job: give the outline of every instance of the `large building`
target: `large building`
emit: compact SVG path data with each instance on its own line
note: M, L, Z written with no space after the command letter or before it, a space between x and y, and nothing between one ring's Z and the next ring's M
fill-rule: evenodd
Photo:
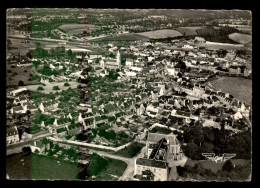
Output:
M100 65L102 68L103 69L107 68L108 69L112 69L114 70L119 69L120 71L121 67L121 56L119 50L116 56L116 59L101 59L100 64Z
M183 155L180 142L177 138L173 133L167 135L163 134L153 133L148 133L148 135L146 143L146 153L149 157L152 150L152 146L156 143L157 143L164 138L167 142L167 155L166 160L172 160L170 159L177 160L181 160Z
M168 180L169 170L167 164L163 161L158 161L145 158L137 158L135 162L135 170L133 174L141 176L144 171L149 170L154 174L154 181L166 181Z
M16 125L15 127L7 128L7 131L6 142L8 145L11 144L18 143L19 141L19 135Z
M146 149L143 158L137 158L135 162L135 166L134 173L135 177L140 176L144 177L144 172L148 170L149 171L153 174L153 180L158 181L164 181L168 180L169 174L169 169L168 165L170 161L175 160L181 160L183 155L180 145L181 145L177 138L176 139L176 135L172 134L173 133L167 135L155 133L148 133L148 137L146 143Z

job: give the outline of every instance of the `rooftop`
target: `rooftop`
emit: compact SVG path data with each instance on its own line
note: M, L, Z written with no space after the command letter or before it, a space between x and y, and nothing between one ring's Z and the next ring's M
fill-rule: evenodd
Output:
M138 158L136 161L137 166L138 165L149 166L158 168L162 168L166 169L167 168L166 163L162 161L158 161L149 159L142 158Z
M162 139L165 138L167 140L169 140L169 144L172 145L179 145L180 143L179 141L173 133L167 134L151 133L149 131L147 139L148 142L152 142L156 143Z

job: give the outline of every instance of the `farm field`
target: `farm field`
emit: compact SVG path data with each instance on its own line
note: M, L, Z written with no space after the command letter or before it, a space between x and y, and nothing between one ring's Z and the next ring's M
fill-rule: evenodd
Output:
M93 42L96 41L132 41L141 40L145 40L149 39L148 37L133 33L129 33L131 34L123 34L116 36L111 36L103 38L98 39L94 39L92 40Z
M204 27L180 27L175 29L183 35L185 34L187 36L198 35L196 31L197 30L202 28Z
M252 34L252 29L250 27L246 28L248 27L244 28L240 27L242 28L236 28L241 32L247 34Z
M252 36L247 34L237 33L233 33L229 35L229 37L232 41L233 40L242 44L246 44L251 42L252 40Z
M6 170L10 178L14 180L17 179L30 180L28 179L45 180L51 179L62 180L76 180L75 176L79 173L79 169L76 164L60 161L61 165L59 166L56 159L52 159L47 157L41 156L32 155L24 153L20 153L10 156L9 155L6 159Z
M49 84L45 86L41 85L29 85L24 87L27 88L29 90L33 91L37 91L37 88L40 86L44 88L44 90L40 92L47 93L51 92L55 93L56 91L60 91L65 90L70 87L71 87L71 89L77 88L78 85L83 85L85 84L81 84L77 82L73 82L74 81L70 82L57 82L49 83ZM53 90L53 86L57 86L61 89L59 90ZM65 87L64 84L65 83L69 83L70 86L69 87Z
M10 68L12 67L8 65L7 68L7 70L9 70L12 72L7 72L7 76L6 83L9 85L18 85L18 83L20 80L24 82L25 85L28 85L37 83L37 81L28 81L28 80L30 77L31 71L32 73L32 68L24 67L20 67Z
M198 44L196 44L196 46L201 47L205 47L211 50L216 50L220 49L229 50L236 50L244 48L244 45L240 44L234 44L222 43L212 42L206 41L206 43Z
M101 28L98 26L93 25L89 24L63 24L65 25L61 25L59 28L65 31L70 35L83 33L83 31L90 31Z
M81 52L79 51L87 52L91 52L91 50L87 49L85 49L85 46L79 47L75 45L76 46L69 44L62 44L62 45L56 42L41 42L42 47L47 50L51 50L49 49L54 48L60 46L64 46L65 48L65 50L69 50L70 49L74 52ZM35 45L33 45L29 48L30 50L35 49Z
M182 36L182 34L178 31L174 30L170 30L166 29L164 30L160 30L152 31L137 33L140 35L145 36L149 38L166 38L170 37L170 38Z
M22 41L27 41L23 39L12 39L14 38L10 39L10 40L12 43L11 47L13 48L12 50L8 50L8 53L11 54L15 55L16 54L20 52L20 55L26 55L26 54L29 50L27 49L33 45L31 41L30 40L26 40L30 42L28 43L22 43Z
M217 90L221 90L223 92L228 93L232 95L240 100L246 102L244 103L252 105L252 80L247 79L238 77L221 77L217 76L217 79L209 82L213 85L212 86Z

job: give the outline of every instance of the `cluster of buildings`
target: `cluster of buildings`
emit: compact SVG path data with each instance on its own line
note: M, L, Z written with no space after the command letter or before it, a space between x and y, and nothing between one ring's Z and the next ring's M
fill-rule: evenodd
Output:
M167 135L155 133L148 133L148 135L146 143L144 156L135 160L135 164L134 175L135 178L142 178L144 174L143 173L143 172L148 170L149 171L153 174L153 180L156 181L165 181L169 180L169 172L170 174L169 162L174 161L178 161L182 159L183 155L183 154L180 141L176 138L176 135L172 134L173 133Z

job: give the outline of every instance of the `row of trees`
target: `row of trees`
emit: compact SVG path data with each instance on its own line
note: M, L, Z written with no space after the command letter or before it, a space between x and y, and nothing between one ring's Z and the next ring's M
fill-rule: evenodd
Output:
M240 181L249 179L251 172L251 168L248 164L248 166L244 166L238 165L234 166L230 160L227 160L223 165L221 169L216 172L215 173L211 171L211 169L203 167L202 164L198 163L193 166L184 166L186 167L177 166L177 171L179 176L187 178L191 178L199 180L220 180L224 181L231 180L240 180Z
M36 47L34 50L30 51L31 56L35 58L39 58L54 57L67 57L73 59L76 57L76 53L72 52L72 50L70 49L66 51L65 47L63 46L58 46L54 48L51 48L49 51L42 48L41 43L37 42L35 43Z

